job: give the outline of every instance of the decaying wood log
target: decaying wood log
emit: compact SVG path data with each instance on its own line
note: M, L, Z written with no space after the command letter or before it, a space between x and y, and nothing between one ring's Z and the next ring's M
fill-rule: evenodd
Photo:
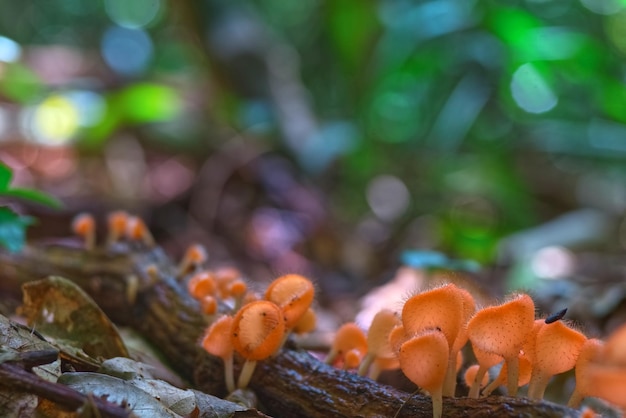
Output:
M175 265L160 248L142 249L120 244L106 250L86 251L76 246L53 244L26 247L20 254L0 253L0 294L19 295L21 283L54 274L73 280L92 296L113 321L133 327L162 352L176 371L191 381L200 389L209 393L223 395L224 391L222 361L204 353L197 343L207 324L207 319L200 314L199 304L189 296L184 287L175 277ZM399 409L398 417L432 417L431 401L427 396L410 394L326 365L304 352L285 348L278 356L268 361L260 362L250 385L259 397L260 407L266 414L278 417L393 417ZM444 416L485 417L501 416L520 417L578 417L580 412L552 403L518 398L490 396L482 399L444 398ZM161 277L156 281L145 272L149 265L157 265Z

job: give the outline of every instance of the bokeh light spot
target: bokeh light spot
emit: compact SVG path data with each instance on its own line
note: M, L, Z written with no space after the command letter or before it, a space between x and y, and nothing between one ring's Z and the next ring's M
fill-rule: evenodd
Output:
M526 63L519 67L513 75L511 85L512 96L519 107L530 113L541 113L549 111L556 106L558 99L550 87L542 76L531 63Z
M147 26L155 21L161 16L163 9L163 0L105 0L105 9L109 17L119 26L132 29L137 29Z
M111 27L106 32L103 37L101 46L104 59L111 68L122 75L128 76L139 75L146 69L153 55L153 44L150 38L146 32L138 29L131 29L119 27Z
M4 36L0 36L0 61L5 62L13 62L17 61L20 57L22 51L20 45L14 41Z
M32 112L31 117L26 117L25 122L30 126L25 126L35 141L44 145L60 145L65 143L72 138L78 128L79 114L78 110L68 98L60 95L51 95L33 109L26 112Z
M392 221L402 215L407 209L409 204L410 196L409 192L404 182L395 176L387 175L381 175L376 177L369 183L366 193L367 201L375 215L380 219L384 221Z
M575 265L575 259L571 252L563 247L555 246L549 246L541 249L533 256L531 264L533 272L539 277L549 279L556 279L568 276L573 273Z

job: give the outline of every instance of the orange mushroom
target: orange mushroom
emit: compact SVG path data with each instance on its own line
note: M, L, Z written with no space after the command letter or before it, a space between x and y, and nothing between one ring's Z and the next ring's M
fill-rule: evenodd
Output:
M136 242L140 242L148 247L152 247L156 244L152 235L144 222L141 218L134 216L129 216L127 220L126 229L125 235L128 240Z
M191 277L187 283L187 287L188 291L192 297L199 300L207 296L214 296L217 290L217 286L215 280L213 276L210 272L206 271L202 271L195 274Z
M265 359L273 355L280 348L285 331L285 323L281 309L274 303L264 300L252 302L243 306L237 313L234 319L232 327L232 340L234 349L246 360L239 376L237 387L244 388L248 385L258 361Z
M519 365L519 352L525 342L532 331L535 313L533 300L527 294L519 294L501 305L488 307L477 312L468 323L468 334L472 345L486 352L499 355L503 357L508 366L508 376L507 391L510 396L516 396L518 387Z
M492 367L503 361L502 356L484 351L472 344L472 348L478 364L478 368L475 375L474 380L470 386L469 384L470 389L468 395L471 398L478 398L482 380L486 377L488 381L487 371Z
M402 321L407 335L412 336L426 329L435 328L440 329L447 339L449 351L448 356L449 383L446 388L445 395L453 395L447 392L453 389L456 379L456 355L467 339L466 334L461 332L470 316L469 311L473 311L473 298L469 297L472 301L471 306L465 300L465 296L456 285L450 283L418 294L406 301L402 310ZM464 307L467 303L467 313ZM458 342L459 334L462 334Z
M532 399L542 399L549 380L553 375L565 372L571 369L575 366L578 356L583 345L587 339L585 335L569 327L562 321L558 321L553 323L543 325L537 332L533 360L532 374L529 385L528 392L528 397Z
M330 350L325 359L325 363L330 364L336 364L336 361L345 362L345 356L348 351L356 349L363 354L367 352L367 338L363 330L354 322L351 322L344 324L337 330Z
M285 325L287 329L292 329L300 318L304 315L311 305L314 298L315 290L312 282L305 277L297 274L288 274L275 279L267 288L265 294L265 299L271 301L280 307L283 311L285 319Z
M531 378L532 366L530 359L526 356L521 354L519 355L518 374L518 387L528 384ZM507 363L504 363L498 375L482 392L483 396L488 396L497 388L508 383L508 367Z
M208 258L206 250L202 245L198 244L193 244L188 247L179 265L178 272L178 278L185 276L191 272L197 271Z
M218 304L217 300L214 296L208 295L207 295L200 299L201 309L204 314L208 315L212 315L216 313L218 309Z
M468 338L467 324L476 311L476 306L474 298L470 292L460 287L455 286L456 291L460 294L463 302L462 319L462 325L450 349L450 353L447 373L443 391L444 396L454 396L456 391L456 378L462 362L457 359L462 353L462 348L466 345Z
M76 216L73 220L72 225L72 229L75 234L84 239L84 244L85 248L89 251L93 250L95 247L96 230L95 221L92 215L87 213L83 213Z
M481 388L485 387L489 382L489 377L486 373L482 373L482 377L479 377L480 366L479 364L470 365L466 370L464 374L464 380L466 385L470 388L475 385Z
M114 243L118 241L123 238L126 232L128 221L130 215L124 211L114 211L109 214L107 218L107 223L108 229L107 234L107 242L109 245Z
M447 339L443 333L435 329L431 329L423 332L403 343L400 349L399 356L400 367L407 378L430 394L433 406L433 418L438 418L442 416L442 411L443 407L442 396L443 386L447 369L449 349Z
M229 393L235 391L235 386L233 368L233 345L231 337L231 330L233 323L233 317L229 316L224 316L214 321L206 331L201 344L204 349L210 354L219 357L223 360L225 372L225 380L227 389Z
M626 343L626 324L621 326L608 337L598 357L593 359L588 365L586 373L588 384L591 389L591 395L602 399L620 408L622 412L622 416L626 416L626 398L624 395L626 392L626 366L625 362L626 358L624 347Z
M367 334L367 353L363 359L358 370L359 375L364 376L376 358L395 358L395 354L392 349L389 342L389 334L396 326L400 324L400 319L396 313L388 309L383 309L375 315L369 328Z
M313 309L309 308L305 313L298 321L295 325L291 332L298 334L303 334L308 333L312 331L316 328L317 322L317 317Z
M593 362L597 362L602 354L604 345L604 344L600 339L591 338L586 341L581 348L575 367L575 376L576 386L568 402L568 406L574 408L578 408L584 397L593 396L593 389L588 375L589 365Z
M243 304L246 293L248 288L246 283L241 279L236 279L230 284L229 288L229 292L234 301L234 306L233 311L238 311Z
M382 357L376 357L374 361L370 367L367 377L373 380L377 380L382 371L389 370L395 370L401 368L397 356L392 358Z

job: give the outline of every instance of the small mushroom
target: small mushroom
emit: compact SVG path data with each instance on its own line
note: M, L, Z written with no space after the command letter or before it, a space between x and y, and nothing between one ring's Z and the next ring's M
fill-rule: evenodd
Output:
M225 380L227 389L229 393L233 392L235 388L233 368L233 345L231 337L231 330L233 322L233 317L229 316L224 316L214 321L206 331L201 344L205 351L212 355L219 357L223 360L225 372Z
M507 389L509 396L515 396L518 390L519 360L519 354L520 350L532 331L535 312L534 303L531 297L526 294L518 294L508 301L500 305L485 308L477 312L468 323L468 333L472 346L476 347L483 351L502 356L508 366L508 378Z
M528 397L532 399L542 399L549 380L553 375L565 372L571 369L575 366L578 356L583 345L587 339L585 335L571 328L562 321L558 321L548 324L544 324L537 332L533 359L532 374L529 385L528 392Z
M369 368L376 358L395 358L395 354L392 349L389 342L389 334L396 326L400 324L400 319L396 313L388 309L383 309L375 315L367 332L367 353L363 359L358 370L358 375L365 376Z
M143 243L146 247L152 247L155 245L155 241L145 223L141 218L134 216L130 216L127 221L125 234L126 238L130 241Z
M575 367L575 379L576 383L575 388L568 402L568 407L574 408L578 408L583 399L588 396L593 396L593 389L589 377L589 367L592 362L596 362L602 356L604 344L600 339L591 338L586 341L581 348Z
M285 323L281 309L274 303L262 300L253 302L243 306L237 313L234 319L232 327L232 340L234 349L246 360L238 380L237 387L241 389L247 387L258 361L268 358L278 351L281 345L285 331Z
M75 234L84 239L84 245L86 250L90 251L94 249L95 247L96 230L95 221L92 215L87 213L83 213L76 216L73 220L72 225L72 229Z
M503 361L502 356L495 354L486 352L477 347L472 344L473 351L478 363L478 368L475 374L474 381L469 385L470 389L468 395L471 398L478 398L482 380L486 377L488 382L489 378L487 372L490 368L498 364Z
M191 244L187 249L179 265L178 270L178 277L180 278L185 276L190 273L198 270L206 261L208 257L206 250L202 245L198 244Z
M408 379L421 388L427 391L431 396L433 408L433 418L438 418L442 416L443 402L442 403L443 387L447 368L449 349L447 339L441 331L434 329L430 329L424 331L416 336L403 343L399 352L399 360L401 369Z
M345 362L345 356L348 351L355 349L364 354L367 352L367 338L363 330L354 322L348 322L350 323L343 324L337 331L333 340L330 350L325 359L325 363L330 364L336 364L337 361Z
M111 245L116 242L123 238L126 232L128 221L130 216L127 212L123 211L115 211L110 213L107 217L107 244Z
M202 271L195 274L191 277L187 283L187 288L190 295L195 299L200 300L207 296L214 296L217 291L217 286L215 280L213 276L210 272L206 271Z

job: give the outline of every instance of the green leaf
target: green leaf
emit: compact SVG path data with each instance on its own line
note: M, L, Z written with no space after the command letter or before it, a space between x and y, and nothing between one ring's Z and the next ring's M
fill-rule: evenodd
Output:
M12 171L10 167L9 167L5 164L1 162L0 163L0 191L4 191L8 189L12 178Z
M14 188L12 189L4 190L0 190L0 196L12 197L33 202L36 203L53 208L60 208L64 205L56 198L45 193L41 192L37 190L20 188Z
M0 245L11 252L19 252L25 243L25 235L26 228L35 222L34 218L26 216L20 216L7 207L0 207Z

